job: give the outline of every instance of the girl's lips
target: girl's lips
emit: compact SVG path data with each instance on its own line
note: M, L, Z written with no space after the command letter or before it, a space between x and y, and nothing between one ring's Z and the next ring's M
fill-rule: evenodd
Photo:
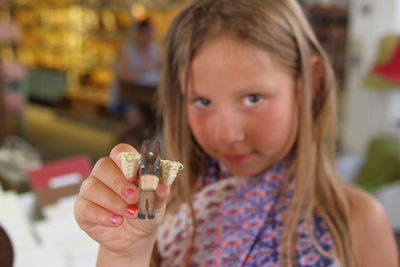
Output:
M224 155L224 158L228 161L232 163L242 163L249 159L252 153L248 153L246 154L230 155Z

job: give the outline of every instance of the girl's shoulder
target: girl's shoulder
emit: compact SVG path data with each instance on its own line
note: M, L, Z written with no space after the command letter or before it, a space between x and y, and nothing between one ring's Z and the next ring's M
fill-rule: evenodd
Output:
M372 222L378 219L382 219L386 217L383 207L373 196L366 192L360 189L351 186L343 185L342 187L345 194L349 202L351 214L352 214L352 219L358 220L359 219L366 220L370 220ZM354 223L358 223L355 220Z
M398 267L398 257L394 235L383 207L373 196L359 189L347 186L343 186L344 191L346 196L349 201L350 209L350 217L351 223L354 229L356 245L356 251L359 255L360 261L360 266L379 266Z

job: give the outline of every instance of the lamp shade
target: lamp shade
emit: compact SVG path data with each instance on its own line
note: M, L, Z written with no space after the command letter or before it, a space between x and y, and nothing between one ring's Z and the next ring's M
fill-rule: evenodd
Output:
M364 83L367 87L374 89L400 89L400 35L394 36L388 36L382 39L379 46L377 54L376 59L370 71L365 78Z

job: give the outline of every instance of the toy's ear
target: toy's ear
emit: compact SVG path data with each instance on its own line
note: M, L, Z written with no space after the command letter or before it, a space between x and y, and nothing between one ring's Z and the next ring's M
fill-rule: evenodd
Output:
M154 149L154 153L157 157L161 157L161 144L159 140L157 140L156 142L155 140Z
M143 159L147 158L148 152L149 152L150 142L149 140L144 140L141 147L141 152L142 158L145 158Z

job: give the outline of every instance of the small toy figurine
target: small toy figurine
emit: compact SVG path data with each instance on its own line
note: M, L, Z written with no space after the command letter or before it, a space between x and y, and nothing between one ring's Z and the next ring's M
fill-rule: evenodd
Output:
M156 141L153 152L150 151L150 140L145 140L142 145L141 152L141 159L139 165L139 186L140 192L139 190L138 218L145 219L147 213L148 219L154 219L154 204L156 191L161 175L160 143L159 141Z
M180 163L175 161L163 160L160 158L160 154L161 145L159 140L155 142L153 151L150 151L150 140L145 140L142 145L140 154L136 152L124 152L120 153L121 166L125 177L130 178L134 176L139 168L139 191L138 214L138 218L145 219L147 214L148 219L155 219L154 209L154 205L157 187L160 182L169 186L171 186L177 175L178 171L183 169L183 165Z

